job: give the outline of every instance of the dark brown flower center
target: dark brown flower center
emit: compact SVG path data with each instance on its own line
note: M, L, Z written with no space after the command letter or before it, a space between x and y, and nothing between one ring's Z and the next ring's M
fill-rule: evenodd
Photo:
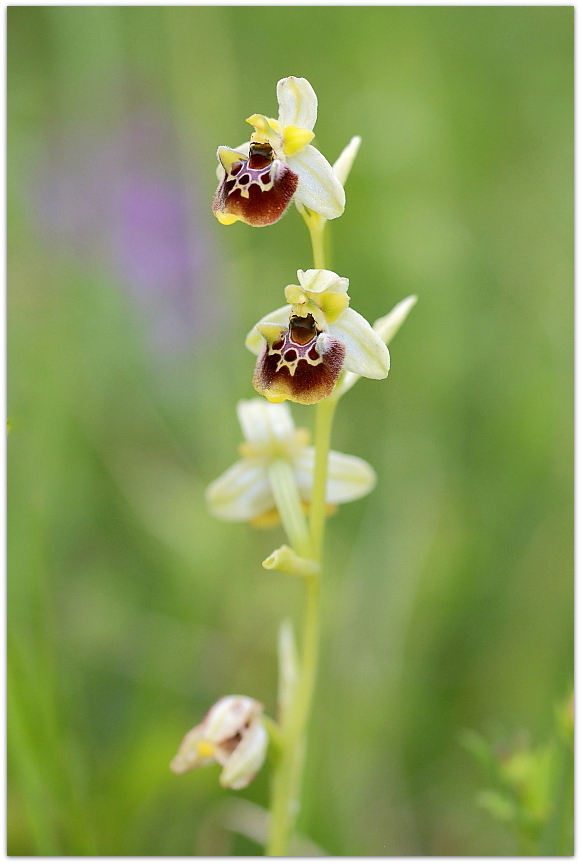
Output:
M253 383L256 390L267 397L286 398L292 401L308 404L315 403L328 396L332 392L343 365L345 354L345 347L341 342L322 332L317 326L313 316L309 314L304 317L292 315L289 320L289 327L281 332L279 337L270 344L266 344L256 364Z
M302 317L295 315L291 316L289 323L289 331L291 340L299 345L304 346L313 340L318 334L314 318L310 313L306 317Z
M216 192L213 204L213 211L234 215L251 225L262 226L274 223L284 214L296 190L299 176L285 164L275 159L272 147L266 143L251 142L248 158L238 160L228 167L224 165L224 176Z

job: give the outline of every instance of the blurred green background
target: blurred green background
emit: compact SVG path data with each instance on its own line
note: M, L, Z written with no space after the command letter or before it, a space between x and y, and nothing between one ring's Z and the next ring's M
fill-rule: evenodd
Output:
M237 399L251 397L252 358L242 343L251 324L282 301L282 289L312 262L307 232L294 210L273 228L221 227L210 212L218 144L235 146L249 137L244 118L255 112L276 114L275 81L289 74L308 77L320 97L316 144L332 162L354 133L364 140L348 184L346 215L332 224L332 269L349 277L353 307L373 321L411 292L420 300L392 345L392 370L387 382L361 381L340 404L333 445L371 461L380 479L369 498L343 507L329 524L324 634L300 830L331 855L517 855L513 834L474 803L485 779L460 740L466 728L497 736L525 731L535 743L550 736L555 702L566 696L572 680L572 649L573 7L29 7L8 8L9 670L9 853L13 855L254 855L261 847L224 829L224 798L268 804L268 768L242 794L221 791L215 767L177 778L167 768L182 736L223 693L248 693L275 712L277 629L281 618L300 610L300 585L259 567L283 534L217 522L205 510L203 488L234 461L241 436L234 411ZM295 420L310 427L313 411L298 406Z

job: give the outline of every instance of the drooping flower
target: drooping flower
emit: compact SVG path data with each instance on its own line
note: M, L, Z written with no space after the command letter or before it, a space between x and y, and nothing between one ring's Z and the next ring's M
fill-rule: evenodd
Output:
M277 120L256 113L246 120L255 130L249 141L236 148L219 147L217 153L220 164L219 171L220 181L213 204L213 211L221 224L230 224L239 220L256 227L272 224L281 218L294 196L296 202L327 219L336 218L343 213L345 202L344 189L325 157L310 143L314 136L313 128L317 117L317 96L307 79L290 76L277 83L279 114Z
M264 705L249 697L233 695L221 698L209 711L202 722L187 733L170 765L171 770L178 775L206 764L219 763L223 768L220 777L220 784L226 788L241 789L248 785L264 762L268 746L268 735L261 718Z
M215 516L231 521L249 521L255 525L263 527L277 523L278 517L269 474L269 465L273 460L283 458L290 462L302 502L307 505L311 497L315 456L314 448L308 446L309 434L307 429L295 428L289 407L283 404L272 404L263 399L256 398L251 400L241 400L236 407L245 440L238 448L242 458L209 485L206 491L206 499L211 511ZM330 450L326 496L327 505L335 505L358 499L372 490L375 484L375 473L369 464L360 458Z
M368 378L381 379L388 375L390 364L389 352L384 342L363 317L349 307L348 280L329 270L297 270L299 285L288 285L285 290L287 305L262 318L247 336L246 346L258 356L253 381L254 388L271 402L288 400L305 404L317 403L331 394L342 371L349 371Z

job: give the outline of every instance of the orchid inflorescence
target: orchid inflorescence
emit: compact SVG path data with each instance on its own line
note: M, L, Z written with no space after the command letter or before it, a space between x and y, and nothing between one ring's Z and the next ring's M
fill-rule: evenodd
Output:
M217 151L219 183L212 206L219 223L229 225L239 221L258 228L276 223L294 202L310 231L316 267L297 271L297 280L284 288L285 305L262 317L247 334L246 347L257 356L252 383L261 397L238 402L237 410L245 441L239 447L240 459L209 486L205 495L211 512L219 518L267 527L281 523L289 541L266 558L262 566L301 577L306 585L306 608L301 655L296 648L291 622L283 622L279 644L280 679L278 723L264 714L262 703L245 696L222 696L200 724L187 733L170 767L178 774L215 761L222 766L221 785L234 789L246 787L264 762L269 742L276 740L271 811L267 855L285 855L298 811L302 757L316 671L318 612L323 537L326 518L341 504L364 496L375 487L375 472L363 459L329 450L331 423L338 400L361 378L386 379L391 365L388 345L416 301L415 295L404 299L372 326L350 306L349 280L325 267L322 237L327 221L341 216L345 206L344 186L361 143L359 136L352 139L332 166L312 143L317 115L317 96L305 78L289 77L277 82L278 120L256 113L246 120L254 129L249 141L235 148L220 146ZM310 446L308 430L295 428L289 406L284 401L318 406L314 446Z

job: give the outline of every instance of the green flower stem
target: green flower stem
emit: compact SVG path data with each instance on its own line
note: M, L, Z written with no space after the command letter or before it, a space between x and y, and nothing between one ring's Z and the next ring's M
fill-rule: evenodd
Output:
M289 843L300 806L300 791L306 742L306 731L316 676L318 648L320 579L317 577L306 580L307 590L300 680L297 687L296 697L289 713L288 721L282 728L282 750L279 763L273 777L273 790L270 817L269 835L266 856L287 856Z
M309 217L304 217L309 229L313 251L314 265L314 269L325 269L325 259L324 234L327 220L324 219L317 214L311 213Z
M292 546L299 555L307 558L311 558L310 538L306 520L292 467L288 460L283 458L278 458L271 462L268 469L270 482L277 509L280 515L282 523Z
M315 462L313 484L313 490L310 509L310 521L311 541L314 559L319 562L321 561L326 520L326 491L329 453L332 427L337 401L330 397L317 404L317 410L315 430Z
M306 741L306 735L317 675L319 633L320 577L315 575L304 579L306 590L302 652L299 678L295 697L282 728L282 748L279 761L274 772L268 843L266 850L266 856L284 856L288 854L289 843L300 807L300 796ZM325 399L317 405L315 436L315 463L310 511L310 535L307 540L307 554L297 546L296 551L321 564L326 517L326 490L331 431L337 400ZM315 269L325 269L324 234L326 220L308 211L301 211L311 236ZM286 522L281 511L281 516L286 529ZM294 543L290 533L288 538Z

